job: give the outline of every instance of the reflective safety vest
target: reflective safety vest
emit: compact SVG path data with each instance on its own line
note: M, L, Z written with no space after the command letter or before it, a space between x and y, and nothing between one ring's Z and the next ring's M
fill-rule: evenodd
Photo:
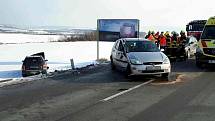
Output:
M160 37L160 46L166 46L166 38L164 37Z
M177 45L178 37L176 37L172 36L171 38L171 42L170 47L177 47Z
M152 36L154 35L151 35L148 37L148 40L154 41L152 40L156 39Z

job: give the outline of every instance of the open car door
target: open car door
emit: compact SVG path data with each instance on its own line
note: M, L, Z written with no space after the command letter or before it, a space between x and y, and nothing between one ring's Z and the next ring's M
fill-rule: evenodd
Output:
M41 53L37 53L30 56L42 56L45 60L45 53L43 52L39 52Z

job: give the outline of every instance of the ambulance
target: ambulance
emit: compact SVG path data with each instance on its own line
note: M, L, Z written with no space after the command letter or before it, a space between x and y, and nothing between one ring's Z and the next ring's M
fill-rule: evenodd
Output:
M205 27L204 28L198 44L198 46L196 50L196 64L198 67L202 67L203 64L207 64L205 65L211 64L215 65L215 15L214 17L210 17L206 23Z

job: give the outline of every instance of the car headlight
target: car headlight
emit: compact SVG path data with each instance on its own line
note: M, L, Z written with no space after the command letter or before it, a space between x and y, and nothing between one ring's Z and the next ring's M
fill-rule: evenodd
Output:
M142 65L141 61L137 60L139 59L133 58L131 59L130 60L131 64L138 65Z
M170 64L170 62L168 58L169 57L166 57L163 62L163 64Z

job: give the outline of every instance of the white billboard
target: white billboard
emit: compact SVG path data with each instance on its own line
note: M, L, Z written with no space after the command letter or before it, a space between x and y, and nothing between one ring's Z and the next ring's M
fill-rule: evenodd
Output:
M137 19L100 19L99 18L98 23L99 41L115 41L120 38L135 38L139 37L139 20Z

